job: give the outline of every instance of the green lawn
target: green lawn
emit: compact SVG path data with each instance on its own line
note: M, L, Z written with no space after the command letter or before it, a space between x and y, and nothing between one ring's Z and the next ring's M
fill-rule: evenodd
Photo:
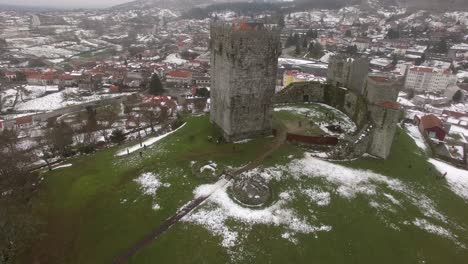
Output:
M284 175L271 181L274 203L286 191L294 197L284 205L296 213L297 217L313 225L328 225L332 231L325 232L295 233L292 241L282 237L287 230L287 225L251 224L240 219L228 219L225 226L239 233L239 238L234 246L226 249L221 246L222 236L213 234L209 229L192 222L181 222L132 258L131 263L467 263L468 251L455 244L454 240L430 233L405 222L419 217L452 231L459 243L468 246L468 204L451 191L443 181L435 179L435 170L427 161L425 154L419 151L410 137L399 129L390 158L384 161L368 158L347 162L326 163L332 166L345 166L358 174L362 169L385 175L387 180L397 180L412 191L408 193L395 191L382 182L367 182L362 186L375 188L376 193L371 195L358 193L352 198L343 197L337 184L325 176L307 175L301 172L291 172L288 166L303 157L305 151L287 143L264 161L264 168L280 171ZM221 166L241 167L268 148L273 138L256 139L243 144L216 144L208 141L207 136L218 134L205 116L189 118L185 127L148 148L141 160L137 152L125 157L115 157L115 153L126 146L116 147L70 161L74 166L44 173L40 193L36 199L34 213L43 223L43 229L35 244L18 262L31 263L38 259L42 263L109 263L121 252L176 212L178 208L193 198L193 190L206 182L191 175L191 161L203 162L212 161ZM171 187L158 189L156 197L142 194L134 180L144 172L154 172ZM448 219L446 224L426 216L414 201L431 201L433 207ZM329 193L330 201L327 206L319 206L307 198L302 191L307 188ZM402 204L391 206L390 210L368 206L372 201L384 205L389 204L382 193L391 194ZM208 202L199 209L211 213L217 206ZM151 208L155 201L162 207L158 211Z

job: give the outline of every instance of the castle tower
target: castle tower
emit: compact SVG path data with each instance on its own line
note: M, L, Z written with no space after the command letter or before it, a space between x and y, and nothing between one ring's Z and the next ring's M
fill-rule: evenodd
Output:
M366 80L363 91L362 95L366 98L369 103L378 103L383 101L387 101L396 102L397 100L399 91L403 89L403 81L401 78L397 78L392 74L387 74L381 73L379 74L370 74Z
M272 102L275 91L277 64L281 49L279 34L276 30L272 30L265 28L260 24L242 22L238 25L232 25L221 23L212 23L211 28L211 65L212 69L211 80L211 106L210 121L222 129L226 140L233 141L257 136L270 134L272 127Z
M347 88L358 94L362 94L362 90L366 79L369 72L369 63L367 58L349 58L344 55L336 55L330 58L329 63L327 75L327 80L335 86Z
M390 74L372 74L368 76L364 89L364 95L370 106L369 105L370 118L373 124L372 139L368 148L368 152L372 155L386 159L389 156L401 111L400 110L400 105L396 102L399 92L403 86L403 80Z

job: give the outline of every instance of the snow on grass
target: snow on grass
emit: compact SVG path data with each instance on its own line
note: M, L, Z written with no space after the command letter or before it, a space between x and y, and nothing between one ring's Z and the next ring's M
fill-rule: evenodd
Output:
M293 177L297 179L304 177L315 177L322 178L335 185L336 193L340 196L346 199L352 199L358 195L365 195L369 197L376 197L386 188L398 193L403 194L413 205L417 207L424 216L437 220L444 223L448 223L447 217L438 211L433 201L425 195L415 191L409 186L396 179L392 179L383 175L367 170L353 169L341 165L328 162L311 156L310 154L306 153L303 159L292 161L286 168ZM396 203L397 201L386 195L385 197Z
M468 171L466 170L460 169L441 161L433 159L428 159L436 168L438 170L443 174L447 173L445 177L449 186L454 193L466 200L468 200Z
M258 224L264 224L284 227L290 234L297 233L308 234L331 230L331 226L323 225L313 225L292 209L286 208L292 196L288 193L280 193L279 200L269 207L261 209L257 209L245 208L233 201L229 196L227 192L227 188L231 183L220 181L218 183L199 186L194 192L196 197L211 195L207 200L207 204L183 218L183 221L189 222L203 226L214 234L222 237L222 246L226 248L230 248L238 244L239 233L225 223L229 220L234 220L250 226Z
M344 134L341 134L330 131L326 126L333 125L340 125L343 130L347 133L351 133L356 132L357 128L354 122L344 113L337 109L332 107L325 104L317 103L312 103L305 106L284 105L275 107L274 110L275 112L284 111L291 112L296 114L305 116L316 123L320 128L322 130L328 134L344 137ZM325 115L328 113L333 113L334 118L330 119Z
M424 151L427 151L427 146L424 139L423 135L420 132L417 126L410 124L406 124L405 126L405 130L407 131L409 136L413 139L418 147Z
M159 177L160 176L150 172L149 172L141 174L137 179L133 180L140 185L140 190L141 190L143 194L155 197L158 189L162 187L170 187L170 183L162 183ZM155 210L161 209L160 208L159 204L155 203L154 203L152 207Z
M166 137L184 127L186 123L185 123L178 128L172 131L162 135L156 137L152 137L142 142L142 144L137 144L133 146L117 152L116 156L121 156L129 154L134 152L142 148L146 145L146 147L150 146Z
M303 190L303 192L308 198L319 206L326 206L330 204L331 198L330 193L328 192L324 192L318 189L307 189Z
M430 222L424 219L418 218L416 218L412 223L416 226L430 233L449 238L451 239L455 237L454 236L451 232L444 228L430 223Z
M70 163L66 164L65 164L54 167L53 170L59 169L62 168L67 168L72 166L72 164Z
M235 144L242 144L247 143L253 139L243 139L245 140L241 140L233 142Z
M82 96L78 95L78 88L67 88L65 90L38 98L22 103L17 104L15 108L18 111L50 111L67 107L69 106L82 104L100 100L107 99L115 97L123 96L126 94L116 94L100 95ZM64 100L64 94L71 95L75 95L68 99L69 100Z

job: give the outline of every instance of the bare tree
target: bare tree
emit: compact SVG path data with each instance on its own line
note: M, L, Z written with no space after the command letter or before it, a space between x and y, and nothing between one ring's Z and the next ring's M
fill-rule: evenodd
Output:
M119 112L120 110L118 106L114 105L110 105L101 109L97 115L98 125L99 126L101 135L103 136L106 142L110 141L109 140L110 130L117 121L119 121Z
M148 104L144 104L140 106L143 121L150 124L152 134L153 133L155 132L154 127L159 118L158 117L158 113L155 104L149 103Z
M35 226L30 213L30 200L34 193L34 187L37 180L37 175L29 172L28 167L34 157L28 152L17 147L16 131L8 129L0 133L0 263L4 263L8 264L14 262L19 252L30 242L27 238L32 238Z

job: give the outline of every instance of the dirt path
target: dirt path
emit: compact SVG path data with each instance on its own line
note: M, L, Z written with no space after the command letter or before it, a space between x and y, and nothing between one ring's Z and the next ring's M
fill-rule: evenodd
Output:
M210 197L215 191L228 185L233 178L244 172L258 167L264 160L278 149L286 140L287 129L281 124L277 131L275 139L267 150L245 166L233 172L229 172L216 183L217 187L208 195L196 198L178 210L175 215L172 216L167 219L159 226L134 244L115 259L113 263L118 264L125 263L140 250L150 244L154 240L158 238L189 213L194 210Z

